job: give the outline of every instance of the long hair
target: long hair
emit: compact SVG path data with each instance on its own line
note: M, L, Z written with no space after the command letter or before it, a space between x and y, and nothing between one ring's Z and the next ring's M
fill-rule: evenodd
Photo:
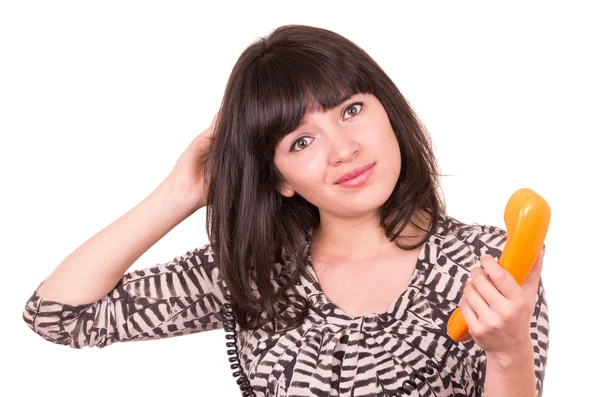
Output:
M439 191L438 170L429 135L409 104L389 77L368 54L354 43L338 34L321 28L298 25L288 25L277 28L267 36L258 39L245 49L234 66L227 84L206 165L207 179L207 230L212 250L220 267L222 277L232 297L234 312L241 329L254 329L271 324L273 328L285 330L296 327L305 319L309 306L307 299L288 292L301 275L307 276L308 256L306 245L307 234L320 223L318 208L297 194L289 198L282 196L276 188L284 181L273 161L276 145L289 133L296 129L306 112L332 109L356 93L373 94L383 105L398 141L402 158L400 176L391 195L381 208L381 225L390 241L396 241L416 212L425 212L431 221L426 236L421 242L400 248L413 249L424 243L434 232L440 216L445 210Z

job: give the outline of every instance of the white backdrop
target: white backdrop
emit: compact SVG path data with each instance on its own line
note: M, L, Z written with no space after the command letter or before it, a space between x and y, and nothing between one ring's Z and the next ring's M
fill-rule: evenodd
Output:
M372 1L328 1L224 3L210 6L195 2L104 1L2 2L0 8L0 124L2 296L3 313L0 340L5 370L1 371L0 394L31 396L178 396L239 395L227 363L222 330L162 340L117 344L104 348L72 349L47 342L30 330L21 318L24 305L36 286L75 248L144 199L169 173L180 153L210 122L219 105L230 70L246 45L281 25L293 22L335 30L361 46L384 68L416 110L431 133L444 176L443 185L449 214L463 221L504 226L503 213L506 200L519 187L531 187L547 199L553 210L543 273L550 313L551 340L544 396L589 395L588 385L595 383L600 351L590 324L595 319L599 272L597 194L600 87L597 14L584 2L571 1L560 4L521 2L484 5L478 2L421 2L411 5ZM175 228L131 266L133 270L169 260L206 242L205 211L201 210Z

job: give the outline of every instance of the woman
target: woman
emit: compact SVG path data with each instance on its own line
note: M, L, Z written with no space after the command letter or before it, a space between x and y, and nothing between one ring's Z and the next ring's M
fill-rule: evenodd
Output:
M497 264L507 233L495 226L467 225L447 215L440 196L437 166L428 134L393 82L364 51L343 37L321 28L284 25L244 50L229 78L221 108L209 128L194 140L162 184L139 205L92 238L67 257L31 296L22 315L30 327L47 340L75 348L182 335L224 327L228 333L228 349L243 395L288 396L482 396L541 396L548 348L548 315L541 278L543 251L522 287ZM125 273L135 260L182 220L206 205L210 243L163 264ZM460 306L474 338L466 343L455 343L446 333L447 319Z

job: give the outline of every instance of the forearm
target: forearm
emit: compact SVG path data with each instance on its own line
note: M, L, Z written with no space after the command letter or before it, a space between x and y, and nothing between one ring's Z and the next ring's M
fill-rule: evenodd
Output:
M36 292L44 299L74 305L85 304L95 302L112 290L129 267L144 253L173 228L194 212L195 208L185 204L185 196L175 188L163 183L141 202L124 215L93 236L65 258L44 282Z
M527 346L517 349L515 353L506 355L502 357L492 355L488 355L486 359L486 372L484 388L484 397L536 397L534 366L534 361L533 348L532 344L528 344Z

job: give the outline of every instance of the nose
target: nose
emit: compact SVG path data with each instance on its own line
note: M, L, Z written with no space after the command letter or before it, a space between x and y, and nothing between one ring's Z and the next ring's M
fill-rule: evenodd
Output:
M350 132L342 129L336 129L334 134L331 137L329 161L332 166L352 159L358 154L360 147L359 143L353 137Z

